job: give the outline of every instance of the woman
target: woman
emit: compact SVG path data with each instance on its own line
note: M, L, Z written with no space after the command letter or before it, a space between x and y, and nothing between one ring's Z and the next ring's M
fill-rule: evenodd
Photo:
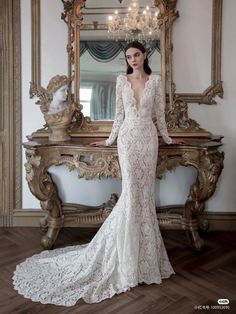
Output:
M72 306L81 298L90 303L95 303L119 293L124 292L141 283L149 284L154 283L160 284L163 278L167 278L174 273L168 258L159 229L155 208L155 178L158 150L158 138L156 129L152 121L152 110L156 113L159 129L164 139L168 144L173 143L178 144L182 141L172 140L168 135L165 120L160 77L151 75L151 70L148 65L147 55L143 46L137 42L132 42L127 47L125 52L128 65L127 75L120 75L117 79L116 97L117 99L116 116L109 139L102 141L97 141L90 144L96 146L108 146L112 144L118 135L118 152L122 175L122 193L116 205L95 236L89 244L75 246L43 252L28 259L23 263L17 266L14 277L15 288L24 296L43 303L50 303L59 305Z

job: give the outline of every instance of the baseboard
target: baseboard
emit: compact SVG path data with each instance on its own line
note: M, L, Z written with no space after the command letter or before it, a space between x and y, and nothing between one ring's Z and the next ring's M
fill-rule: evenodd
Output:
M206 212L201 215L201 219L205 219L207 220L209 224L209 228L208 231L236 231L236 212Z
M13 215L13 227L39 227L40 225L40 219L44 217L45 216L45 212L39 209L22 209L20 210L14 210Z
M205 212L205 213L201 215L201 219L207 219L209 223L209 227L208 231L236 231L236 212ZM15 210L13 214L13 227L39 227L39 223L40 219L44 217L46 213L39 209L28 209L22 210L24 209L20 210Z

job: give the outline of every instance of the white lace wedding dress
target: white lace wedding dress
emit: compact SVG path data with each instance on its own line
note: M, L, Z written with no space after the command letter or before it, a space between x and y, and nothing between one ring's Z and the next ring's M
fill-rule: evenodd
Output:
M174 272L168 258L159 229L155 208L155 178L158 150L158 140L157 131L152 121L152 112L156 114L159 129L166 143L171 143L166 128L162 97L160 76L151 75L145 85L138 110L132 87L125 74L117 77L117 101L116 116L110 136L106 142L108 146L112 144L118 135L118 148L119 158L122 174L122 193L112 212L89 244L73 246L40 253L29 258L24 262L17 266L13 279L15 289L27 298L44 303L68 306L74 305L81 297L88 303L96 303L119 293L124 292L141 283L149 284L153 283L160 284L163 278L167 278Z

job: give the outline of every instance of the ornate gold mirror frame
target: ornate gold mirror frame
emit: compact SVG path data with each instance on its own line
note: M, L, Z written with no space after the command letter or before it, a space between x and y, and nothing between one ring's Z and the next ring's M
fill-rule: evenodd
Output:
M72 1L66 0L62 0L64 7L64 11L62 14L62 18L66 23L68 27L68 43L67 47L68 57L68 76L71 83L69 93L70 98L74 89L74 100L78 107L80 103L79 91L80 83L80 30L83 19L83 7L85 6L86 0L78 0ZM173 80L172 76L173 71L172 66L172 26L173 22L178 15L178 13L175 8L176 6L177 0L155 0L155 5L159 7L160 13L158 18L160 29L160 40L161 62L161 73L163 81L163 90L166 95L166 77L167 73L166 68L169 67L169 74L168 81ZM111 121L91 121L90 117L84 117L83 112L77 112L76 119L77 120L72 129L70 135L73 137L83 137L92 136L101 137L109 135L112 123ZM168 104L172 103L173 97L173 91L172 84L169 84L169 100ZM74 76L72 79L72 72Z
M211 69L211 84L201 93L176 93L173 77L173 42L172 37L173 23L179 15L176 9L177 0L155 0L155 4L160 10L159 18L160 32L161 64L161 72L163 80L163 89L166 95L166 118L169 132L173 136L201 136L208 137L210 133L201 128L198 123L188 117L188 103L215 104L215 96L223 97L223 91L221 77L221 42L222 20L222 0L213 0L212 17L212 46ZM68 40L67 44L68 60L68 76L71 82L69 89L69 97L73 97L78 109L80 106L79 92L80 80L80 31L83 20L83 8L87 0L62 0L64 7L62 18L66 23L68 27ZM71 127L70 134L73 137L103 137L109 135L112 123L111 121L92 121L89 117L85 117L79 109L75 116L75 120ZM36 30L40 24L37 18L34 16L39 10L34 9L32 12L32 20L35 26L32 36L32 51L39 51L38 39L40 32ZM40 81L40 73L37 62L38 58L32 58L32 77L34 81ZM48 136L48 130L39 130L33 134L33 137L41 137ZM39 0L32 0L36 6L39 6ZM34 33L37 37L34 41ZM35 53L36 56L40 54Z

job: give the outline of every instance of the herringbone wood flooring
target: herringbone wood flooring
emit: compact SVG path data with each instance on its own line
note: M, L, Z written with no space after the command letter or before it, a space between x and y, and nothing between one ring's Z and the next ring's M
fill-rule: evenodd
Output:
M206 245L202 253L198 253L193 251L188 247L185 234L178 231L170 231L162 232L171 262L176 272L170 279L164 280L161 285L141 285L125 293L113 297L98 304L87 304L81 300L73 307L68 308L60 306L48 305L43 305L24 298L15 291L12 286L12 274L16 265L25 259L25 258L41 251L40 240L42 234L39 228L14 228L8 229L0 228L0 314L24 314L51 313L108 314L162 314L215 313L236 313L236 232L217 232L204 234ZM88 242L97 231L90 229L65 228L61 231L55 247L59 247ZM230 302L230 309L203 309L204 306L217 305L218 298L227 298ZM202 306L202 308L196 309L196 306Z

